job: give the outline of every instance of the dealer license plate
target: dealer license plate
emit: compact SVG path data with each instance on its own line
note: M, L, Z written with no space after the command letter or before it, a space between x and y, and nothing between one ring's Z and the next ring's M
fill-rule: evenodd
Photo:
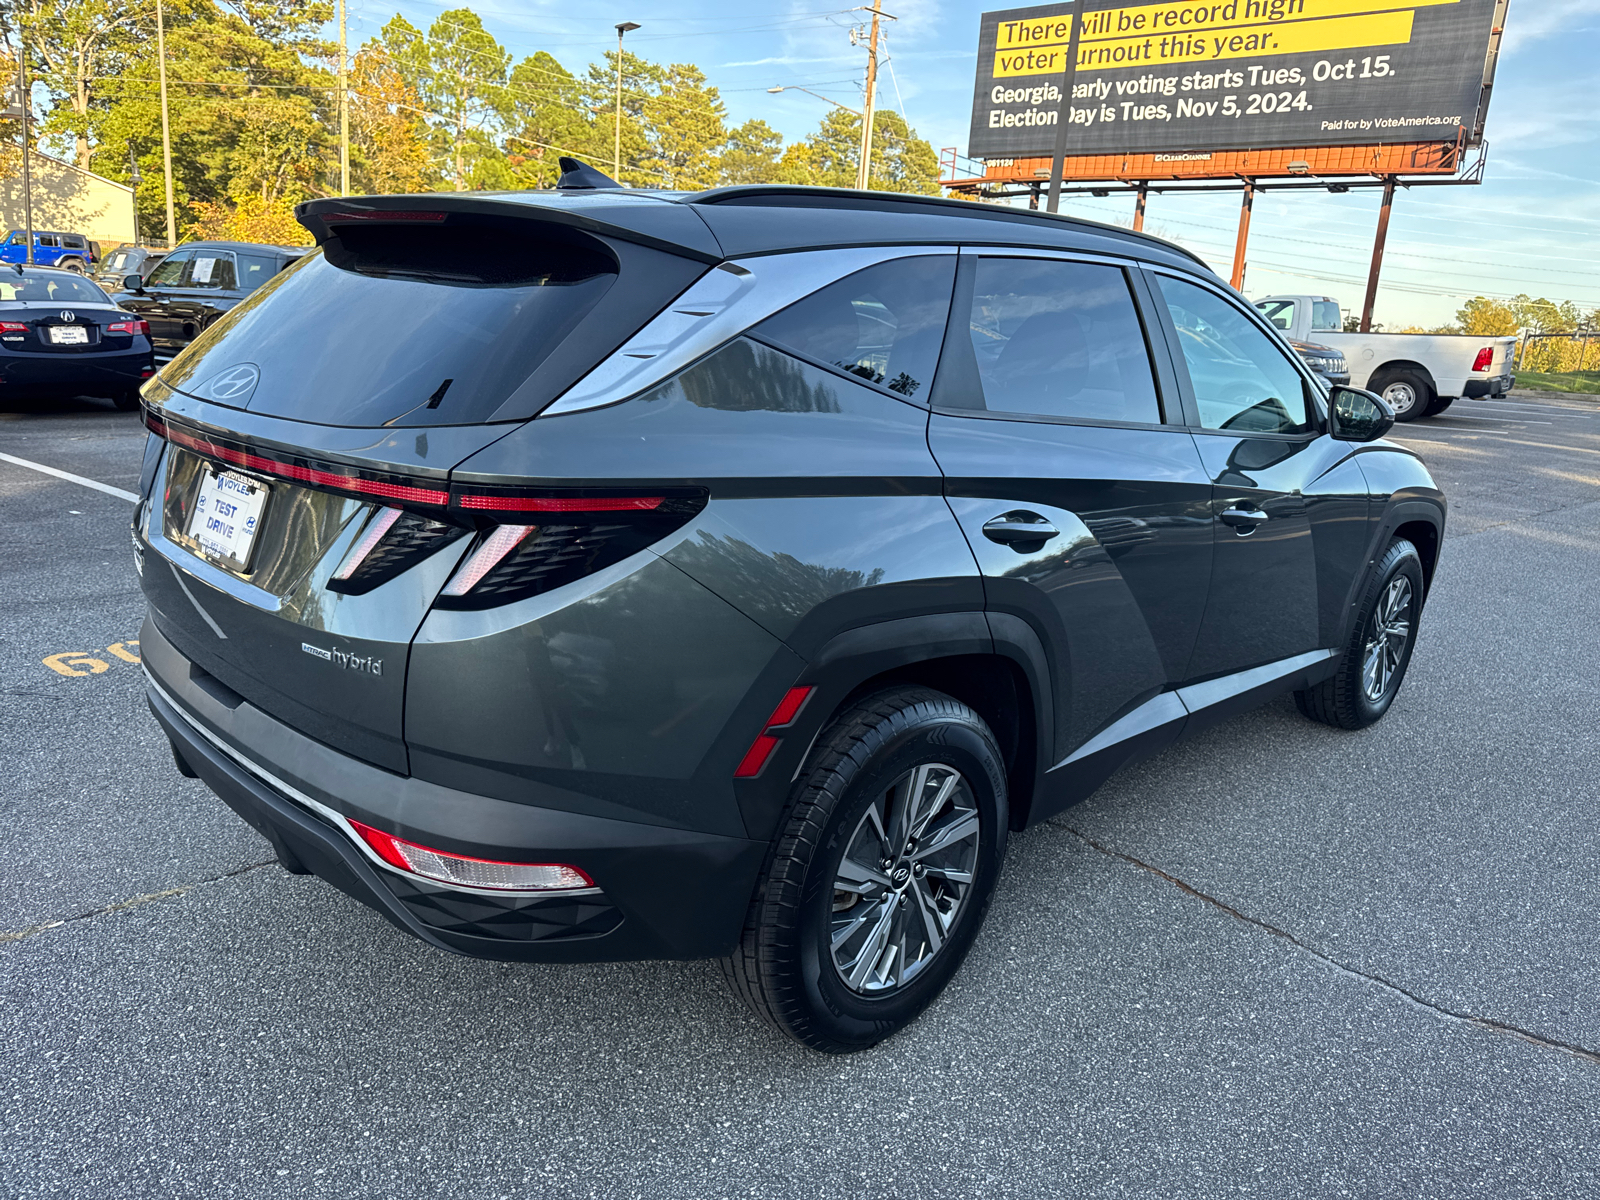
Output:
M54 344L76 344L80 345L88 343L88 330L82 326L69 325L65 326L56 326L48 328L49 340Z
M202 477L188 531L206 557L240 572L247 571L254 542L259 531L269 494L269 487L261 481L235 472L218 472L208 467Z

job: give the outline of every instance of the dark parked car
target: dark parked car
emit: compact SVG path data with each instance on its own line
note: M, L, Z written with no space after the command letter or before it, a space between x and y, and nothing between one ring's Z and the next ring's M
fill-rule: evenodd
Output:
M1307 366L1329 384L1348 385L1351 379L1350 370L1342 352L1324 345L1292 339L1286 339Z
M76 273L55 268L8 266L0 269L0 392L67 396L88 395L110 397L120 410L138 408L138 389L154 372L153 354L145 321L117 307L96 284Z
M79 233L34 230L34 259L31 265L58 267L81 274L85 273L98 262L100 256L98 244ZM13 230L8 232L0 249L0 263L15 264L27 264L27 236L24 230Z
M123 291L128 276L136 274L146 281L154 270L166 256L165 250L130 244L125 244L112 249L97 266L92 275L94 280L109 291Z
M145 280L130 272L115 299L121 306L142 316L150 324L158 359L170 359L186 347L195 337L275 275L304 255L305 249L233 242L211 241L186 243L167 255Z
M321 249L250 296L146 389L148 441L134 535L150 612L140 636L152 707L184 772L199 776L269 840L287 871L316 873L435 948L527 961L720 957L732 986L776 1029L835 1053L872 1045L913 1019L950 979L978 933L1012 834L1060 813L1130 761L1289 690L1309 717L1351 729L1381 718L1404 678L1446 520L1443 496L1414 454L1381 440L1393 414L1369 392L1321 388L1271 326L1196 259L1159 239L1085 221L929 198L762 186L676 194L570 187L558 192L313 200L297 210ZM572 166L567 182L609 182Z

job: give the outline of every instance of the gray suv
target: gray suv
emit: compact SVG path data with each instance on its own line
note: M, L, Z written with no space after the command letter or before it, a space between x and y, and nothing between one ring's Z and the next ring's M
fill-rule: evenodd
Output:
M297 211L319 246L210 326L144 390L148 443L133 536L150 610L140 638L152 707L185 774L199 777L271 842L286 871L316 874L436 948L520 961L720 957L733 988L779 1031L829 1053L871 1046L915 1018L950 979L979 932L1012 835L1083 799L1120 766L1288 690L1309 717L1351 729L1382 717L1404 677L1445 524L1444 498L1417 457L1380 439L1393 417L1370 392L1320 387L1275 330L1196 259L1162 240L1088 222L940 199L771 186L688 194L626 191L571 163L556 192L312 200Z

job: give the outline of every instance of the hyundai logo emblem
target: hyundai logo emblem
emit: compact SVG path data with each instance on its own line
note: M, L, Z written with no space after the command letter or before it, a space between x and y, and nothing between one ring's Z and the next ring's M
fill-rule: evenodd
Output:
M76 317L75 313L70 310L62 310L59 314L60 320L64 322L71 322L75 321Z
M259 369L252 364L245 363L236 365L224 371L213 379L208 390L211 398L224 401L241 397L252 391L259 379Z

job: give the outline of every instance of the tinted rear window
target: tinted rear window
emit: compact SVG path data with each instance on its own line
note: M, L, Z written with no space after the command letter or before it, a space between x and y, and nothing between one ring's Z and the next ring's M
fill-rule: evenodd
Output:
M353 225L338 227L323 247L266 281L162 375L174 387L203 394L207 380L236 363L253 363L261 373L249 410L324 424L356 426L454 424L485 420L569 334L617 280L617 264L600 243L574 234L558 240L502 227L415 228Z

